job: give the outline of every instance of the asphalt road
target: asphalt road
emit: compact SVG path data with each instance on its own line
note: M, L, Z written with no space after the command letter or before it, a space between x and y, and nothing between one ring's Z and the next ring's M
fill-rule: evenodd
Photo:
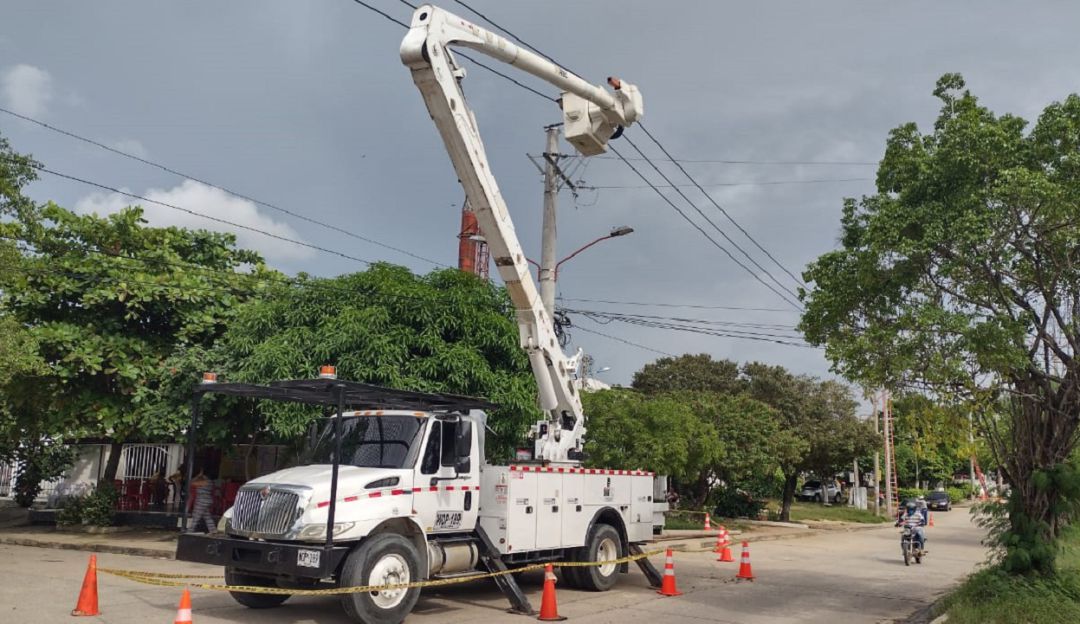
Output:
M710 553L675 553L677 583L683 597L659 597L633 565L612 592L593 593L561 589L558 593L560 613L574 622L632 622L827 623L831 624L891 622L924 607L985 559L980 532L971 522L966 510L935 514L936 526L928 532L930 554L922 565L903 566L897 530L887 527L848 532L832 531L803 538L754 543L750 550L755 582L733 582L739 563L716 563ZM27 547L0 545L0 622L69 623L87 562L87 553ZM278 609L254 611L235 604L227 594L197 590L193 592L194 623L334 624L347 622L335 598L295 597ZM505 601L491 583L477 582L423 593L409 624L473 622L522 624L533 619L507 614ZM172 621L181 590L147 586L102 574L99 578L101 616L95 620L112 624L142 624ZM99 566L175 573L214 574L220 570L206 566L139 557L99 555ZM535 608L539 608L542 574L529 574L522 582ZM662 570L663 557L654 560Z

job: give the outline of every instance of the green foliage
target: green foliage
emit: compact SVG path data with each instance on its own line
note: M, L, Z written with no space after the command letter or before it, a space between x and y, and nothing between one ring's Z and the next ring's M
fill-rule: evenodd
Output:
M536 388L527 359L518 343L518 332L506 292L486 281L450 268L419 277L403 267L377 263L367 270L330 279L306 277L291 285L276 285L263 296L240 307L223 338L210 350L186 349L170 360L172 381L162 381L169 394L182 397L196 381L196 370L215 370L228 380L263 383L281 379L312 378L320 365L334 364L340 378L414 390L449 392L483 397L501 405L488 422L497 435L489 438L489 453L506 455L540 414L536 406ZM285 439L301 435L317 412L298 405L263 403L251 417L258 422L266 421L272 433ZM225 438L225 423L209 422L211 436Z
M919 488L901 487L898 490L898 494L901 504L910 499L915 499L921 496L925 497L929 491Z
M586 447L589 465L627 469L644 469L671 476L682 482L697 481L719 457L721 450L717 431L714 425L699 417L687 402L669 396L649 397L633 391L616 389L583 394L585 413L589 415L589 434Z
M687 355L676 357L665 357L646 365L633 376L632 388L648 394L657 394L684 391L702 392L717 394L738 394L746 383L741 379L738 364L729 360L713 360L709 354Z
M880 440L871 423L859 419L855 414L856 405L849 388L838 383L794 375L782 367L754 362L744 366L749 396L770 406L778 416L779 431L774 440L774 458L784 476L782 518L788 518L799 476L806 471L829 476L867 454Z
M1035 488L1038 473L1055 470L1075 449L1080 408L1080 370L1074 354L1080 339L1080 324L1075 323L1076 293L1080 291L1080 263L1076 262L1076 243L1080 236L1080 95L1047 106L1029 133L1026 120L1010 115L997 116L977 102L958 74L946 74L933 92L943 106L932 130L924 134L912 122L892 130L877 177L878 194L844 202L840 249L821 255L803 275L812 285L801 326L809 342L824 346L836 372L867 386L917 387L966 404L982 421L982 429L1016 493L1011 520L1015 541L1003 545L1018 548L1008 570L1038 569L1053 558L1041 554L1056 538L1063 519L1057 510L1070 506L1063 492Z
M75 453L73 448L56 440L45 438L23 438L12 454L12 459L16 462L17 472L15 476L14 497L16 503L29 509L40 492L42 482L58 478L71 466L75 458Z
M56 516L57 524L64 526L80 525L102 527L112 526L114 522L116 513L116 506L119 499L119 493L111 482L105 481L100 481L95 489L90 494L80 497L72 497L66 500Z
M946 490L952 503L967 501L971 496L971 487L966 488L962 487L948 486Z
M713 513L715 517L730 518L744 518L757 519L758 515L766 506L767 500L763 498L755 498L752 494L734 486L729 486L715 489L712 497L715 502Z
M1080 622L1080 531L1075 527L1070 527L1062 533L1058 557L1059 565L1058 573L1052 577L1040 576L1018 576L1009 574L1000 566L991 567L972 575L954 592L943 601L942 611L948 613L949 623L970 624L1025 624L1029 622Z
M0 272L0 319L25 331L16 346L0 343L2 350L34 348L15 370L0 364L0 390L13 431L107 437L119 442L131 436L173 438L184 424L176 409L148 417L146 403L154 391L164 361L179 349L211 345L227 325L237 304L265 286L266 272L257 253L236 249L234 236L205 231L147 227L140 208L129 208L106 217L76 214L52 203L38 206L21 195L21 188L35 177L32 163L0 143L0 240L5 241L5 270ZM12 241L19 241L22 247L13 254Z

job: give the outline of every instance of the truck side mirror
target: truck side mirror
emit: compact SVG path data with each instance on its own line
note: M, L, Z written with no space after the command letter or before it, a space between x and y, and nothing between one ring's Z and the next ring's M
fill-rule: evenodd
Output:
M458 473L467 473L471 472L472 423L466 420L462 419L457 424L455 435L455 471Z

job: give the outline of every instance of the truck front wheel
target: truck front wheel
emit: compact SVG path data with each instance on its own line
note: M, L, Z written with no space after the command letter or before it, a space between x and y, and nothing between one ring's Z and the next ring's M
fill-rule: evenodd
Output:
M391 533L382 533L370 537L348 556L343 567L339 580L342 587L393 585L419 581L419 557L413 544L402 536ZM400 624L411 611L419 597L420 588L402 588L366 593L350 593L342 596L342 604L346 613L352 620L364 624Z
M618 531L612 526L605 524L596 524L590 532L585 547L578 551L577 561L598 562L616 560L623 556L622 542ZM619 565L614 563L576 568L574 579L578 587L590 591L608 591L616 582Z
M286 594L264 594L235 591L230 591L231 595L236 602L249 608L262 609L277 607L286 601L290 596ZM225 579L226 585L233 586L264 587L278 587L274 581L265 577L244 573L228 566L225 570Z

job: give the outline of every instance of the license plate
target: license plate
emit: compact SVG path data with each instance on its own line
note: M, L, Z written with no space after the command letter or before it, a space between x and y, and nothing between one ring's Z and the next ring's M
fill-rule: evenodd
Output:
M440 530L457 529L461 527L462 519L462 512L455 511L451 512L437 512L433 530Z
M316 568L320 567L321 552L317 550L299 550L297 553L297 566L300 567Z

